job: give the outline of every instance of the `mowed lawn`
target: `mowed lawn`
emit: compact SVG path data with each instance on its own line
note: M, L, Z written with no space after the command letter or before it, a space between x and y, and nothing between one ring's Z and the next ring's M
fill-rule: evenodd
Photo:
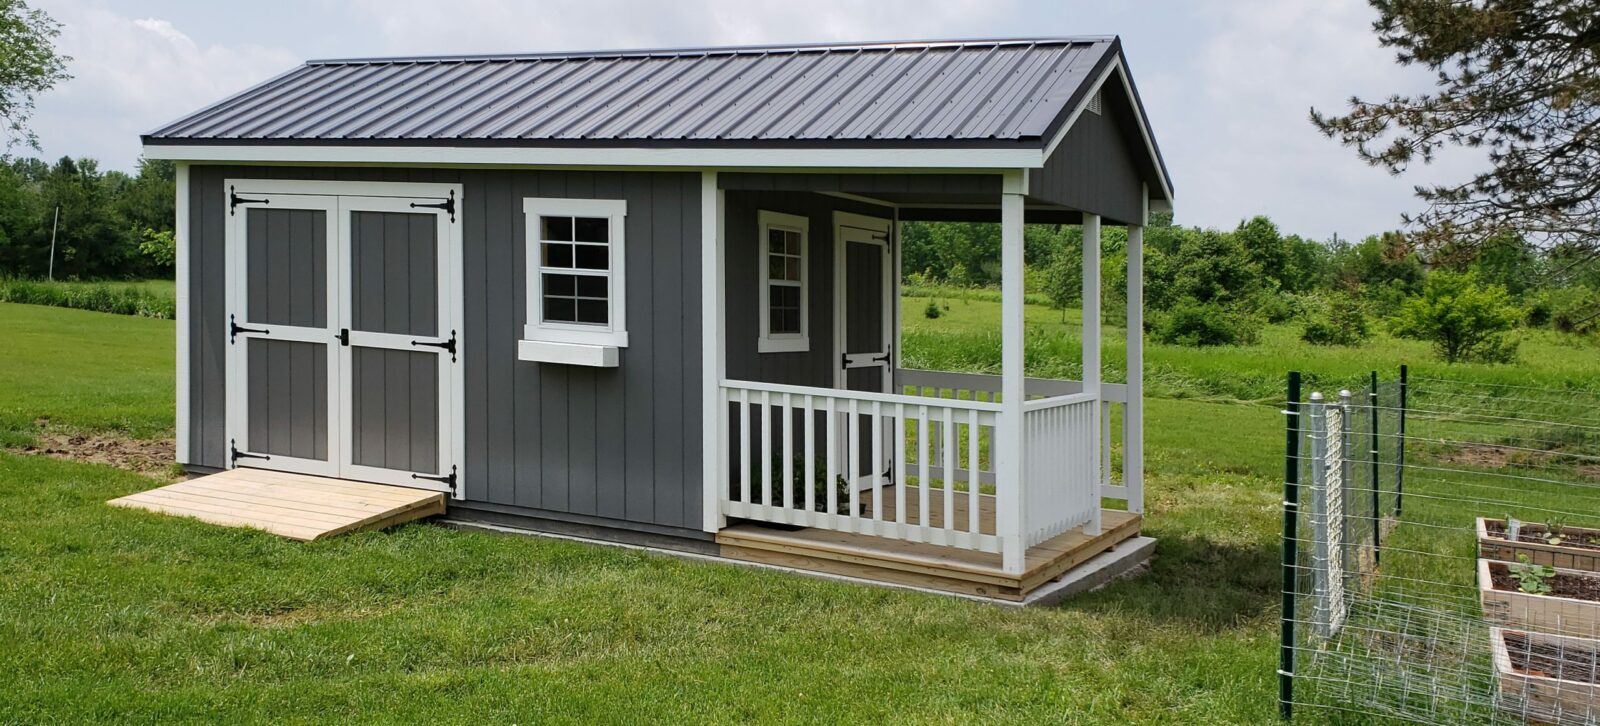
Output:
M564 541L460 532L424 524L303 545L263 534L107 507L104 500L156 485L155 480L110 468L0 450L0 723L52 721L673 721L693 722L770 721L1266 723L1274 720L1282 423L1278 404L1210 402L1231 392L1207 387L1216 374L1207 369L1162 383L1188 397L1148 401L1148 534L1161 539L1152 572L1058 607L1024 610ZM33 420L48 417L51 426L152 436L169 435L172 413L171 322L0 303L0 340L17 341L0 360L0 414L12 441L26 437ZM1275 366L1318 368L1321 351L1271 338L1259 348L1198 352L1151 347L1152 366L1231 365L1264 382ZM908 349L920 334L977 347L992 329L958 301L938 320L920 316L926 301L907 300ZM1344 376L1399 362L1385 349L1336 351L1327 367ZM1037 335L1065 337L1057 311L1029 310ZM949 351L907 350L930 360Z

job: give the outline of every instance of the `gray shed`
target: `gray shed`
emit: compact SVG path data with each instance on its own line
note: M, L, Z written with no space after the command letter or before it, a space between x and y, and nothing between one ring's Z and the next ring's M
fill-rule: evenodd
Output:
M1064 538L1102 548L1137 531L1142 504L1141 241L1148 210L1169 208L1172 188L1116 37L1071 37L312 61L144 135L145 156L178 161L178 429L180 462L196 472L249 467L448 492L451 517L845 571L844 551L902 552L996 574L983 586L1006 597L1024 594ZM901 368L899 224L909 221L981 221L1003 226L1003 366L998 376ZM1098 245L1085 249L1084 381L1023 379L1022 234L1024 222L1083 224L1089 240L1107 223L1129 227L1127 381L1101 380ZM893 581L916 569L885 554L843 573ZM1110 470L1112 439L1122 442L1123 470ZM1127 505L1102 511L1102 496ZM1125 409L1113 433L1111 408Z

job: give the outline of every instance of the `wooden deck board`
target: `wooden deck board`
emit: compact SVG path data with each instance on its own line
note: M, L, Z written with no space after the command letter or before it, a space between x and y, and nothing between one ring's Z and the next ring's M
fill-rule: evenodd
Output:
M1090 536L1074 529L1027 550L1023 574L1004 573L1000 554L819 529L786 530L755 524L741 524L721 530L716 537L725 557L884 581L1015 600L1118 544L1139 534L1142 523L1140 515L1114 510L1103 510L1101 535Z
M255 528L296 540L309 541L362 530L384 528L445 512L445 496L437 492L256 469L238 468L110 500L111 505L194 518L222 526Z

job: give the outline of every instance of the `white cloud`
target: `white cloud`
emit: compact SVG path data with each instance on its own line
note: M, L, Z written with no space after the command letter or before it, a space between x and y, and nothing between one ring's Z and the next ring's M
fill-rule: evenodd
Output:
M74 77L42 98L33 124L48 158L63 155L96 157L108 168L131 168L138 153L138 135L295 65L299 58L288 50L255 45L227 46L198 42L165 19L126 17L98 3L70 0L48 4L45 9L65 25L59 41L60 51L72 57L68 70Z

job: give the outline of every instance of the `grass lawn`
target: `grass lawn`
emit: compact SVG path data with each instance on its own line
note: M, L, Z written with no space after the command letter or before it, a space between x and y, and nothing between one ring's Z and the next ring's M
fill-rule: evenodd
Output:
M0 681L0 723L52 721L641 721L792 721L1268 723L1274 719L1282 426L1277 406L1197 400L1201 397L1262 398L1215 386L1227 365L1267 381L1291 365L1352 374L1422 356L1399 342L1328 356L1279 333L1256 350L1186 351L1152 347L1152 364L1174 369L1173 397L1148 401L1148 533L1161 540L1151 573L1055 608L1021 610L562 541L487 535L418 524L309 544L105 506L104 500L155 485L152 479L102 466L0 452ZM158 437L171 429L171 322L0 303L0 336L14 344L0 361L0 420L14 439L42 416L57 426ZM979 312L957 308L935 321L920 316L926 301L907 300L908 357L944 355L909 343L988 336ZM1040 335L1060 335L1057 311L1028 311ZM1540 362L1529 375L1556 376L1573 363Z

